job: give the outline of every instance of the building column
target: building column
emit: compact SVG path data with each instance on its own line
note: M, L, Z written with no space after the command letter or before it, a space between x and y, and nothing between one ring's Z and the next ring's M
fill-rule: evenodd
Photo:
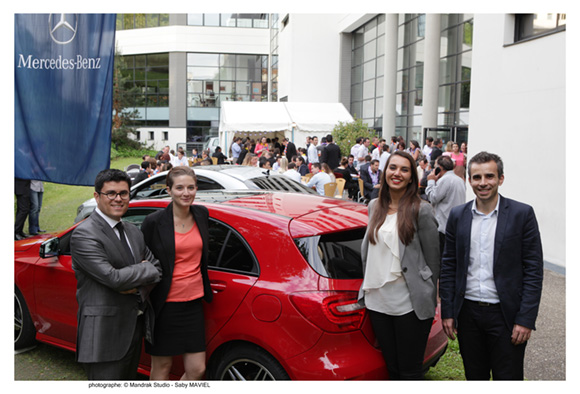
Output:
M389 140L391 136L395 135L396 115L397 73L398 33L398 14L385 14L385 51L383 90L384 94L383 101L383 122L382 137Z
M187 91L187 54L182 52L169 52L169 104L169 128L185 128L187 123L187 107L186 103Z
M425 56L423 86L423 108L422 123L423 129L427 127L435 127L439 124L437 120L438 114L439 76L440 52L441 30L441 14L426 14L425 39ZM420 143L422 144L426 136L424 131Z

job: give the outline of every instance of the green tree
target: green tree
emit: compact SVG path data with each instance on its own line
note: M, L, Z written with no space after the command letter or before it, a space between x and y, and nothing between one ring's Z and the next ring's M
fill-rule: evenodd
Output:
M135 96L139 93L139 88L135 86L125 71L127 68L123 57L117 51L115 55L113 81L113 108L112 131L112 147L118 150L123 149L140 150L144 145L132 138L136 136L136 129L132 126L138 117L138 113L135 108L134 101Z
M375 130L369 128L367 123L363 123L362 119L358 119L355 117L353 122L340 122L333 128L332 135L335 143L339 146L343 156L348 156L350 152L351 147L355 144L358 137L367 137L371 139L377 135Z

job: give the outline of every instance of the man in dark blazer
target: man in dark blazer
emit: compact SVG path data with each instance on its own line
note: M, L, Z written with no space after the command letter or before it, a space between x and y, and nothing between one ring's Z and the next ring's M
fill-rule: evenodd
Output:
M337 168L340 164L341 158L341 154L339 146L334 143L332 135L330 134L326 135L327 144L322 151L320 161L320 163L325 163L333 170Z
M363 181L365 198L371 200L377 198L378 196L380 185L380 181L382 172L379 168L379 160L373 159L368 165L366 164L361 167L360 177ZM375 182L373 182L373 176L375 177ZM371 175L371 171L373 175Z
M285 144L285 148L284 152L285 156L289 162L291 161L293 157L298 155L297 150L295 144L290 141L289 138L285 138L283 141L284 146Z
M469 161L469 181L476 196L475 200L451 209L446 228L446 237L442 263L439 290L441 299L443 327L449 338L454 339L457 334L467 380L489 380L491 371L494 380L523 380L523 364L525 347L535 324L540 303L543 275L543 259L540 235L535 215L532 207L499 195L498 190L504 179L502 162L499 156L481 151Z
M135 185L148 178L153 171L151 167L151 163L147 160L146 160L141 163L141 169L137 175L132 181L132 185Z
M146 246L141 231L131 223L121 223L121 219L128 209L131 182L129 176L123 171L112 169L102 171L96 176L94 196L98 205L93 213L74 230L71 239L72 266L77 280L78 322L76 355L78 363L83 363L89 380L134 380L136 377L143 335L151 336L153 317L147 296L155 283L161 280L161 265Z

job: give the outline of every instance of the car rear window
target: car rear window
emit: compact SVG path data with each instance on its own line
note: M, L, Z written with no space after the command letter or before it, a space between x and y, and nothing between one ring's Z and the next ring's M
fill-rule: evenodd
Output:
M258 177L250 179L245 182L249 187L253 189L257 188L263 190L281 191L294 192L306 193L311 194L317 194L314 190L307 187L285 176L281 175L277 175L271 176Z
M365 232L365 228L348 231L294 239L297 246L304 258L316 272L322 276L334 279L362 279L363 275L360 249Z

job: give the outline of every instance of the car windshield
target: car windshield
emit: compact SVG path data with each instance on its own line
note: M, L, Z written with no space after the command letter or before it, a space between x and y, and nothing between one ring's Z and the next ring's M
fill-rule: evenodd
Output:
M294 239L296 245L305 259L316 272L322 276L334 279L362 279L363 275L361 257L361 244L364 237L365 229L348 230L336 233Z

